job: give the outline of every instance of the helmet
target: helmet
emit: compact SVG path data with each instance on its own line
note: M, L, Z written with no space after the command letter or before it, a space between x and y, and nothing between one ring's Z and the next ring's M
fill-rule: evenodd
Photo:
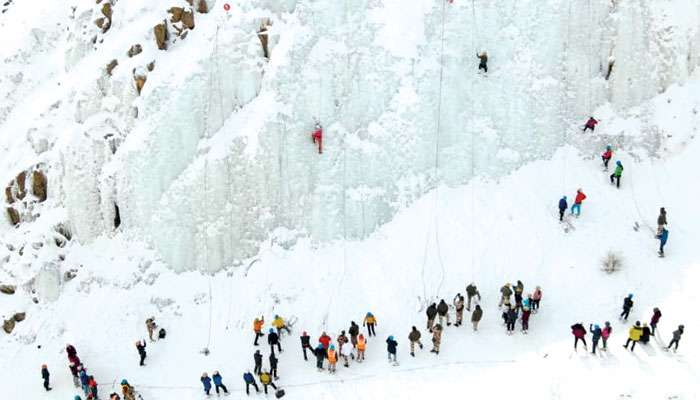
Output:
M77 394L74 398L74 400L81 400L80 396L78 395Z
M565 201L567 198L567 196L565 195L562 197Z
M218 375L219 373L218 369L217 371L216 369L213 373L214 375Z
M335 346L332 344L329 346L330 350L335 350Z
M640 321L636 321L635 324L635 326L640 326Z
M373 314L371 312L367 312L366 316L369 317L373 316Z
M128 385L128 381L126 379L122 379L121 381L121 385Z
M302 336L307 336L307 332L305 331L303 331L302 334Z
M394 339L394 337L393 336L389 336L389 338L388 339L393 341Z
M628 298L631 298L629 299L633 298L633 294L631 292L629 295L628 293Z
M275 314L274 319L276 319L280 318L279 315Z
M205 371L202 375L202 377L208 377L208 375Z
M684 325L679 325L678 328L682 330L684 329Z
M273 333L274 332L273 328L270 328L269 331L269 333Z
M594 329L597 330L601 329L600 328L599 325L594 325Z
M622 164L620 160L617 160L616 163L618 165L622 165Z
M606 321L605 324L605 326L610 326L610 322L608 321Z
M612 146L611 144L608 144L606 147L607 150L611 150Z

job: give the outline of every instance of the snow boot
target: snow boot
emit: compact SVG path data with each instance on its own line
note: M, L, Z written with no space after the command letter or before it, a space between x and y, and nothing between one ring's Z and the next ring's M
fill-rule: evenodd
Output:
M414 352L412 352L409 354L413 357L415 357L415 356Z

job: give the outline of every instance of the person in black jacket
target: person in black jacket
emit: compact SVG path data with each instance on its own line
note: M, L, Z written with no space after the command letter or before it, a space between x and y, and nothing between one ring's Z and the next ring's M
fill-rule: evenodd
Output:
M43 387L44 387L46 391L48 391L52 390L52 389L49 384L50 373L49 372L46 364L43 364L41 368L41 373L43 381Z
M262 372L262 355L259 350L256 350L254 354L254 364L255 362L254 372L257 376L258 375Z
M518 312L516 307L510 306L508 310L506 312L506 320L507 332L509 335L512 334L515 326L515 324L518 318Z
M146 358L147 354L145 348L146 350L146 343L145 338L144 340L136 342L136 347L140 357L140 366L145 366L144 362Z
M435 318L437 315L437 307L435 303L433 303L426 309L427 321L427 330L432 332L432 328L434 324Z
M313 355L313 349L310 345L310 337L305 330L300 337L301 344L303 352L304 360L308 362L307 353L307 348Z
M268 334L268 345L269 343L271 349L271 353L274 354L274 348L276 345L280 353L281 351L282 353L281 345L278 334L275 332L273 328L270 328Z
M632 299L634 295L630 293L624 300L623 303L623 310L621 314L620 315L620 319L624 319L626 321L632 308L634 303Z
M323 371L323 364L324 360L326 357L326 351L322 344L320 342L314 351L314 353L317 361L316 365L320 373L321 372Z
M559 217L560 221L563 221L563 218L565 213L568 208L567 198L568 197L564 196L559 200L558 209L559 207Z
M277 372L278 359L276 357L274 353L271 353L269 357L270 369L270 373L271 375L275 380L278 379Z
M357 342L357 338L359 334L359 326L353 321L351 321L351 324L348 330L348 334L350 335L350 340L353 347L354 348L356 348ZM351 355L354 359L354 354L351 353Z
M647 323L643 323L642 326L642 334L640 338L640 342L643 344L647 344L649 342L651 334L651 330L648 326Z
M488 60L488 56L486 52L481 52L483 53L477 53L476 57L480 60L478 69L481 70L483 69L484 73L488 73L488 68L487 64Z
M444 326L444 321L446 318L447 322L447 326L450 326L451 324L449 321L449 308L447 304L444 299L441 299L440 303L438 304L437 308L439 323Z
M392 360L395 364L397 361L397 355L396 357L397 347L398 343L397 342L394 338L393 336L389 336L387 340L386 339L388 355L388 359L391 363Z

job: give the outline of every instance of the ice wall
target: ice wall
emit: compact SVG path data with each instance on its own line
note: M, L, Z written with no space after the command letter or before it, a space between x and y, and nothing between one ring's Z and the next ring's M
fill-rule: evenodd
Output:
M437 0L363 0L339 2L276 0L237 2L228 14L213 0L210 14L196 15L196 28L167 52L155 50L151 30L169 3L163 0L143 7L118 1L112 30L94 46L85 46L85 35L70 34L64 38L65 71L80 79L61 95L72 120L59 134L65 136L42 157L58 152L53 164L60 165L55 194L66 209L77 239L87 241L112 230L117 204L123 228L152 242L173 269L218 270L254 255L263 239L293 243L296 236L309 235L318 243L336 239L365 237L422 194L439 184L458 185L477 175L499 177L526 162L549 156L558 145L571 142L586 116L604 110L609 115L638 115L644 112L646 101L674 84L682 84L700 63L700 4L690 0L653 1L591 0L547 1ZM108 82L102 72L105 62L135 42L144 42L144 56L157 61L140 96L136 95L130 70L144 66L124 58ZM316 118L324 125L324 155L318 155L309 137ZM271 57L264 59L257 31L266 24ZM477 51L489 53L489 74L477 73ZM641 135L658 135L653 126L642 126ZM77 10L78 23L91 14Z

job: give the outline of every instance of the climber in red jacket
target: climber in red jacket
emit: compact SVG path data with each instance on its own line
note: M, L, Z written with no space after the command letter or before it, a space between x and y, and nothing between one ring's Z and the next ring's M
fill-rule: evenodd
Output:
M593 131L595 130L595 126L597 125L599 121L597 121L594 117L593 119L592 115L586 123L583 130L584 134L589 128L592 132Z
M321 126L320 123L316 123L315 128L311 136L313 141L313 143L318 144L318 153L322 155L322 141L323 131Z

